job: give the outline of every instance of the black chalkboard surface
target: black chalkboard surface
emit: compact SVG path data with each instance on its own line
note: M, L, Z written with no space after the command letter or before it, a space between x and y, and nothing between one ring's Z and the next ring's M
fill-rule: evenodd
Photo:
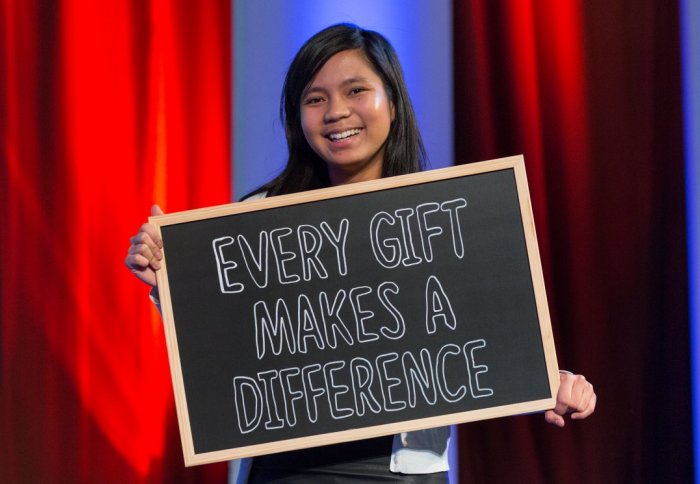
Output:
M150 218L163 235L165 260L158 279L186 465L191 465L553 408L558 383L557 366L522 156L427 172Z

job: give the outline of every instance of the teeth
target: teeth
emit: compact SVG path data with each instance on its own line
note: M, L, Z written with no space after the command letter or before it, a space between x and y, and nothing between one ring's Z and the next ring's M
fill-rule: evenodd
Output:
M339 133L333 133L328 136L332 140L340 140L358 134L360 131L360 129L352 129Z

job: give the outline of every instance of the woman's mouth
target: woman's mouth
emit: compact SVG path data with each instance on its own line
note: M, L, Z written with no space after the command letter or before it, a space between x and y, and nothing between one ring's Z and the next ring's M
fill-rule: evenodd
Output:
M332 141L341 141L356 135L360 133L362 129L354 128L355 129L350 129L340 132L328 134L327 138Z

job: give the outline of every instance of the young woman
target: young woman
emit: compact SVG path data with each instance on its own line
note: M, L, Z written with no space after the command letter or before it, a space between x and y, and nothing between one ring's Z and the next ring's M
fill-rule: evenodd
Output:
M397 55L388 41L378 33L349 24L338 24L317 33L302 46L289 68L284 85L280 109L285 128L289 154L287 165L281 174L244 198L259 198L415 172L423 169L426 156ZM238 482L366 482L370 481L431 483L446 482L449 429L440 428L356 442L258 457L242 466ZM545 413L546 421L561 427L565 422L563 416L569 413L573 419L587 418L595 409L596 397L593 388L582 376L562 373L556 408ZM126 260L127 267L140 279L153 287L152 294L157 297L155 273L160 267L162 243L152 225L146 223L133 238ZM155 205L153 213L161 213Z

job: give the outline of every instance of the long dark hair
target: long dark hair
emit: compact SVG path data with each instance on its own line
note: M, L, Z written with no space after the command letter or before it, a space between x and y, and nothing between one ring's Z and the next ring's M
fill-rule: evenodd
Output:
M353 24L341 23L329 27L317 33L302 46L289 67L285 80L280 105L280 117L284 125L288 147L288 163L280 175L251 193L267 192L268 196L291 193L330 186L330 182L326 163L310 147L303 133L301 122L301 103L303 91L322 67L333 55L346 50L360 50L366 57L374 71L381 79L387 94L395 109L395 118L391 125L384 149L383 177L412 173L423 170L426 160L426 155L397 54L387 39L377 32L363 29Z

